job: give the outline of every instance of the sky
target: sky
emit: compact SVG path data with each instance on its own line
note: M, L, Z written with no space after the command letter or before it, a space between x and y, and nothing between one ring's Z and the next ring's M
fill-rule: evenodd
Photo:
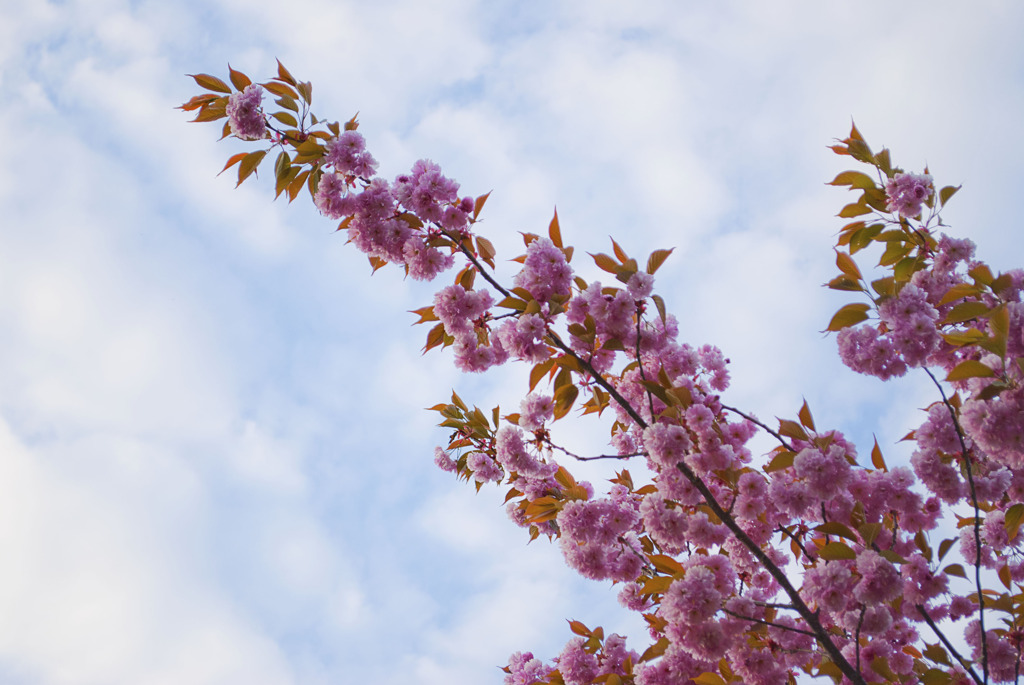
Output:
M260 81L272 76L276 58L314 87L314 112L333 121L358 116L382 175L392 178L421 158L433 159L472 196L492 191L479 227L507 258L520 253L520 232L543 232L555 209L582 276L598 277L584 253L609 251L611 235L634 257L675 246L656 283L688 342L716 344L732 359L731 403L764 418L792 416L806 398L819 424L843 429L867 455L874 435L895 464L908 455L899 441L935 397L921 377L884 384L843 369L823 328L848 297L820 287L834 272L832 248L846 192L825 184L849 165L826 148L855 122L873 147L887 146L908 172L928 166L940 185L964 185L943 216L953 235L971 237L996 270L1019 266L1024 242L1016 220L1024 145L1019 119L1024 103L1024 7L1014 2L607 1L339 0L25 1L0 1L0 279L0 684L149 684L500 683L509 654L523 649L550 659L570 636L566 618L630 635L643 650L643 628L616 605L614 587L574 577L550 543L533 542L506 520L497 488L475 491L432 466L433 447L447 439L425 407L447 400L453 389L472 403L514 412L527 384L523 367L480 376L460 374L444 353L419 354L425 334L409 311L430 303L433 290L386 268L371 278L369 266L306 201L275 202L267 179L238 188L220 168L243 145L173 109L199 91L186 73L226 74L228 63ZM608 426L575 421L560 430L566 444L599 451ZM609 468L589 463L578 470L600 488Z

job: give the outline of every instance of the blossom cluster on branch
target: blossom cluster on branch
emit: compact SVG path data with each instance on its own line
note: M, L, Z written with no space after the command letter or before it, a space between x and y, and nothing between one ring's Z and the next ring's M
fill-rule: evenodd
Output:
M817 428L808 405L773 427L722 399L729 386L728 362L718 348L681 341L678 323L654 289L654 276L672 250L656 250L642 266L613 240L613 254L591 255L611 284L584 281L572 268L573 248L564 244L556 214L545 235L525 233L519 273L506 285L495 274L495 246L474 230L487 196L470 197L433 162L422 160L392 181L381 177L354 118L343 124L321 120L311 113L312 86L296 79L279 62L277 75L260 85L229 67L230 84L207 74L192 77L206 91L181 106L202 121L225 120L223 132L261 147L229 158L243 183L275 149L275 190L294 201L305 188L322 215L335 221L376 270L391 263L415 279L432 280L459 265L453 280L416 314L430 327L424 349L451 347L456 367L472 373L515 362L524 363L529 387L517 413L485 412L456 396L435 406L451 439L434 453L437 465L476 485L502 484L509 517L532 537L556 538L567 564L585 577L618 584L620 604L644 617L650 638L634 650L623 637L570 621L574 636L551 662L517 651L506 667L505 683L696 685L793 683L800 672L844 683L921 683L932 685L1018 681L1024 633L1024 558L1021 554L1024 482L1024 270L996 274L974 256L974 243L943 235L940 211L958 188L935 189L930 173L910 174L892 164L888 150L873 152L856 128L832 149L870 167L842 173L832 183L861 193L838 214L851 220L839 233L833 289L855 293L861 300L843 306L830 321L842 359L852 370L887 380L919 369L933 378L937 396L923 423L906 437L916 445L909 466L888 467L876 443L865 459L840 431ZM554 440L552 425L573 415L609 413L611 455L574 455ZM622 468L605 488L577 481L566 464L595 457L641 461L643 477ZM868 282L853 255L877 247L885 277ZM754 455L747 445L761 431L778 443L768 455ZM273 112L261 104L264 90L275 96ZM942 538L950 524L960 532Z

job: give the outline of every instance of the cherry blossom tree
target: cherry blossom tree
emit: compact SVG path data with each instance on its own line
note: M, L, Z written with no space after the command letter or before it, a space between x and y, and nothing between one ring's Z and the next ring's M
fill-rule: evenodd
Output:
M728 403L729 365L720 349L681 341L678 323L654 288L654 277L672 250L655 250L642 265L613 240L612 253L591 255L608 280L587 282L575 272L555 214L545 235L526 233L518 272L508 284L498 280L495 245L475 229L488 196L465 195L436 163L422 160L393 180L382 178L354 117L341 124L312 114L312 84L297 79L279 62L277 75L259 84L229 66L228 82L204 73L192 77L204 91L181 106L200 122L224 120L222 134L253 143L256 149L227 159L242 184L274 153L275 194L293 201L303 194L367 257L374 271L390 265L412 279L430 281L454 270L454 275L416 315L429 327L423 352L449 347L456 367L472 374L518 362L528 383L518 412L483 411L455 395L434 407L451 437L433 456L438 466L477 487L492 483L504 490L508 517L530 537L556 539L567 564L586 578L617 584L621 605L645 618L650 640L631 645L621 636L570 620L573 636L550 662L516 651L505 668L506 684L791 684L802 673L843 683L922 683L929 685L1018 682L1024 638L1024 560L1021 543L1024 496L1024 269L998 274L976 258L973 242L945 235L940 211L958 189L894 165L887 149L874 153L856 128L831 149L863 165L832 180L858 195L838 213L849 222L838 232L835 258L838 274L827 285L856 299L838 310L826 328L836 334L840 357L850 369L885 380L918 371L934 382L935 397L923 423L905 437L915 445L909 466L888 466L877 443L864 455L838 431L817 427L808 405L771 425ZM554 440L552 425L587 414L603 415L610 430L608 454L575 455ZM601 487L574 478L572 464L589 459L617 459L624 467ZM869 282L854 259L876 251L882 276ZM748 443L760 432L776 444L768 454L753 454Z

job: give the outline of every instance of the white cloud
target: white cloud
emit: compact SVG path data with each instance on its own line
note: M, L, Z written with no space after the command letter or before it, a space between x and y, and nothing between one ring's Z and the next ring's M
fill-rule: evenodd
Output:
M568 636L563 619L571 616L643 634L615 605L613 589L573 578L546 541L525 546L525 534L509 525L493 487L478 494L432 469L432 446L445 438L422 408L446 399L452 387L482 407L514 408L525 382L512 371L485 377L458 375L442 354L418 355L426 331L406 312L430 302L430 290L387 269L375 275L304 203L271 203L266 182L232 191L231 173L214 177L235 147L173 108L195 90L183 73L222 72L227 61L257 77L274 68L275 56L316 87L317 113L345 119L360 109L363 129L388 175L425 156L440 162L473 195L493 190L482 224L506 255L521 249L518 231L543 231L556 204L579 270L593 278L585 252L607 251L609 234L634 253L679 246L657 277L688 341L719 343L734 363L735 400L764 418L795 410L806 396L818 421L890 444L911 426L928 390L914 381L887 386L842 371L819 332L843 299L818 287L831 274L831 245L843 192L821 185L845 165L824 148L855 119L874 145L888 144L908 168L925 164L963 189L948 214L1003 269L1020 250L1019 231L1007 231L1023 142L1012 115L1021 109L1019 7L1008 2L831 5L723 3L567 3L554 7L452 0L437 3L267 2L171 3L88 1L6 7L0 29L0 125L8 134L0 153L0 467L0 611L0 672L43 683L320 683L355 675L376 682L500 682L499 664L518 648L551 657ZM586 424L563 430L568 444L599 450L605 429ZM581 468L595 483L614 463Z

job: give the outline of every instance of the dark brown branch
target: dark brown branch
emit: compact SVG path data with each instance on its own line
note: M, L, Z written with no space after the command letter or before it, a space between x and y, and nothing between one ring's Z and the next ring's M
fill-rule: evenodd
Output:
M843 674L857 685L867 685L863 677L853 666L840 651L822 625L816 612L812 612L785 574L749 536L739 526L735 519L726 513L705 483L682 461L678 467L704 498L708 505L716 515L754 556L779 584L790 598L797 612L811 628L817 641Z
M627 400L586 360L576 353L567 345L561 339L555 332L548 330L548 336L552 343L563 352L575 359L586 372L623 408L640 428L646 428L648 424L643 419ZM483 278L506 297L512 297L512 293L505 288L490 274L486 271L476 256L457 239L445 231L445 235L449 238L474 266Z
M793 602L794 608L810 627L816 640L840 671L856 685L866 685L866 681L842 654L820 622L816 613L811 611L785 574L739 526L735 519L724 510L708 487L686 464L681 462L677 466L700 493L710 508L781 586ZM548 336L554 345L577 361L598 384L607 391L640 428L646 428L648 424L635 409L592 365L577 354L554 332L549 330ZM484 268L472 252L446 232L447 235L487 281L506 297L512 296L510 292L499 284ZM779 435L756 420L749 419L782 441L788 449L792 450ZM750 419L746 415L734 409L726 408Z
M983 685L983 681L977 674L969 662L964 659L946 637L939 629L922 605L916 605L914 606L946 648L958 661L966 671L978 685Z
M927 367L923 367L925 372L937 387L943 402L951 416L962 452L974 513L974 523L973 527L975 546L975 580L979 605L979 619L981 634L982 656L982 666L984 677L984 684L988 683L989 671L987 641L984 618L984 598L980 576L981 562L981 531L980 510L977 498L970 456L966 445L962 428L957 417L955 409L947 398L943 388L937 379Z

